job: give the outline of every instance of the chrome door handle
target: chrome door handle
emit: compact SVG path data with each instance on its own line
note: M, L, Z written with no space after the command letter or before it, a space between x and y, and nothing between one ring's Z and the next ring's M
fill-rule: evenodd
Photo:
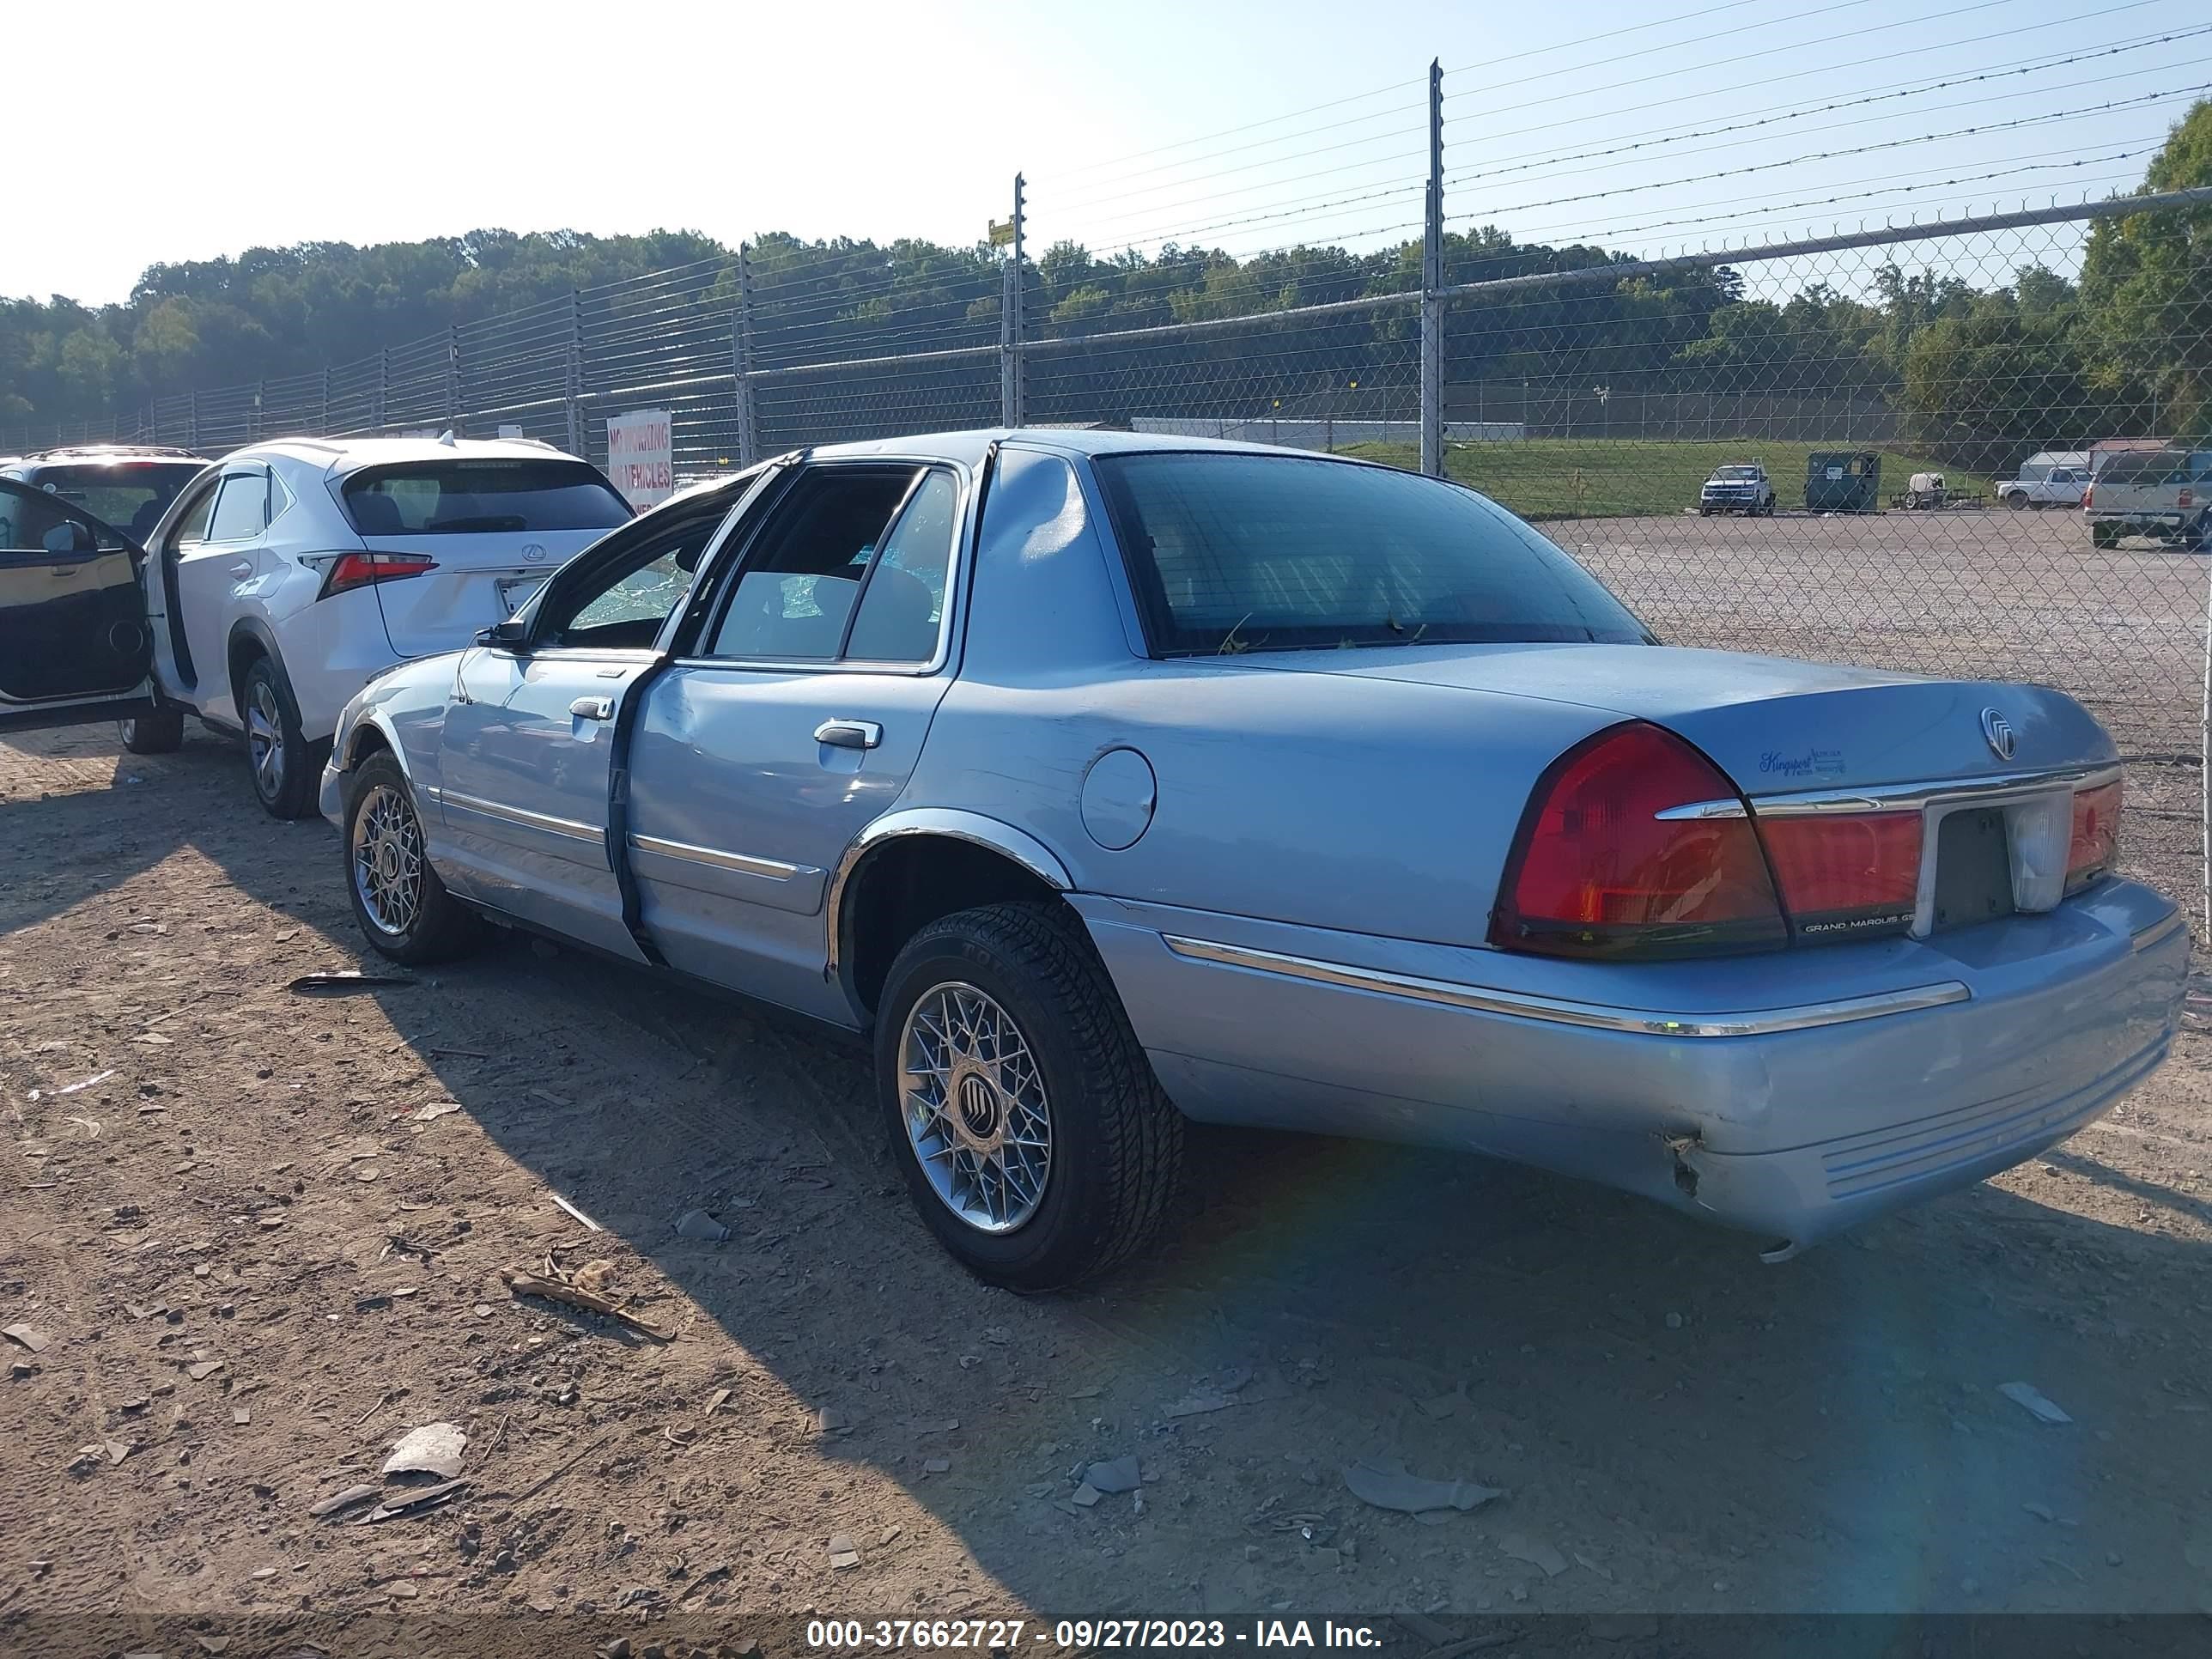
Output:
M229 574L234 578L242 580L252 575L255 568L252 561L241 561L232 565L229 568Z
M823 722L815 729L814 736L817 743L829 746L857 750L873 749L882 744L883 727L877 722L842 719L832 719Z
M569 708L569 712L574 718L599 721L610 720L614 715L614 702L611 698L586 696L574 700Z

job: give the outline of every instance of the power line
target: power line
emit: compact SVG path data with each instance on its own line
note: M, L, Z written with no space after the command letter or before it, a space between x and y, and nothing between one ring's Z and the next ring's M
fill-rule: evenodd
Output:
M1975 74L1921 83L1905 83L1820 106L1788 106L1754 112L1757 118L1717 127L1700 128L1668 136L1665 128L1637 134L1607 149L1577 152L1541 152L1527 158L1508 158L1509 164L1485 167L1456 176L1461 179L1495 177L1582 160L1599 159L1702 137L1753 130L1826 113L1965 86L2025 76L2212 33L2212 24L2087 52L2017 64Z
M2068 91L2118 80L2138 80L2141 73L2132 70L2100 76L2086 77L2044 89L2050 92ZM2008 101L2013 94L2006 93L1924 107L1916 113L1931 114L1946 111L1968 108L1994 101ZM1807 131L1810 132L1833 131L1889 118L1886 114L1857 117ZM1704 155L1738 148L1759 140L1737 138L1681 153L1686 155ZM1547 180L1607 170L1600 167L1583 167L1567 169L1546 175ZM2212 61L2206 57L2160 66L2166 70L2193 67ZM1457 183L1488 176L1480 171L1454 177L1447 183ZM1684 135L1684 140L1707 137L1732 129L1723 128ZM1969 128L1952 136L1966 136L1979 130Z
M2212 82L2188 87L2158 92L2076 110L2055 112L2036 116L1832 151L1816 153L1774 162L1760 163L1668 181L1671 184L1705 182L1820 161L1835 160L1956 137L2003 131L2130 107L2212 90ZM1482 213L1453 216L1462 220L1643 191L1652 188L1648 183L1487 210Z

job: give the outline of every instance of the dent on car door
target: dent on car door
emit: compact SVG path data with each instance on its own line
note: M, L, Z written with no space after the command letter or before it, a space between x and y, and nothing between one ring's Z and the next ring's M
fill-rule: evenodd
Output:
M21 730L141 713L152 707L149 636L139 577L143 554L125 534L58 496L17 481L0 479L0 730Z
M833 1020L850 1014L825 980L824 899L830 874L845 848L902 793L951 676L955 556L968 490L951 466L873 461L805 468L764 518L733 571L723 574L697 631L645 692L630 737L623 828L641 923L671 966Z
M608 853L605 832L617 725L627 694L656 663L655 638L688 592L704 547L720 524L727 502L646 521L615 532L556 576L528 619L526 642L472 648L460 662L441 740L439 808L456 872L471 896L525 921L635 960L644 960L626 921L619 878Z

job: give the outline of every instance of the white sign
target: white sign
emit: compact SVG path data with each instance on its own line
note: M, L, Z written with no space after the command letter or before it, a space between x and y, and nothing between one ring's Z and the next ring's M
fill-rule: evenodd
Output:
M667 410L638 410L608 417L608 477L633 507L643 507L667 499L674 491L672 415Z

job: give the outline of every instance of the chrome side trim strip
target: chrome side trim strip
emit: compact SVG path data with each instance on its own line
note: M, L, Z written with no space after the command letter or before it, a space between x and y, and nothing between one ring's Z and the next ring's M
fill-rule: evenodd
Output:
M1463 985L1177 936L1161 935L1170 951L1185 957L1358 990L1457 1007L1603 1030L1675 1037L1721 1038L1768 1035L1849 1023L1969 1000L1972 994L1966 985L1952 980L1882 994L1788 1007L1717 1014L1674 1014L1591 1004L1522 993Z
M450 791L442 795L442 804L563 837L594 842L605 841L604 829L584 823L535 812Z
M2162 943L2178 931L2186 930L2186 917L2184 913L2178 909L2166 918L2132 935L2130 942L2131 952L2138 953Z
M741 872L783 882L800 875L815 876L823 873L819 868L728 852L657 837L632 834L628 838L629 846L635 849L689 862Z
M1660 811L1653 815L1659 821L1741 819L1749 816L1743 802L1735 797L1687 804Z
M1921 810L1936 802L1974 799L2061 787L2094 787L2121 778L2123 765L2113 763L2088 768L2073 768L1874 787L1870 788L1808 792L1752 797L1752 811L1759 817L1786 817L1823 813Z

